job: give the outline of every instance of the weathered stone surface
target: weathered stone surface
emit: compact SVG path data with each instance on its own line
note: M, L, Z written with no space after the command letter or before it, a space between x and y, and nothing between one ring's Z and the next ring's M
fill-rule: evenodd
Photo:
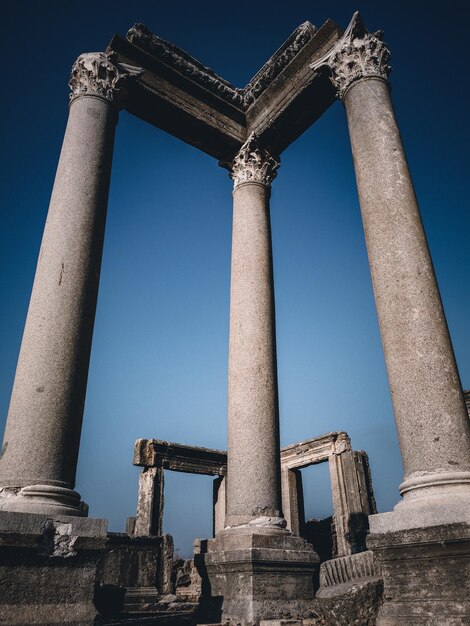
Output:
M303 626L303 620L287 620L281 619L283 620L262 620L259 622L259 626Z
M405 500L397 506L402 510L416 506L420 509L423 501L429 498L430 509L427 516L432 518L432 510L449 511L449 523L463 521L470 506L470 424L462 393L459 376L433 267L399 131L394 114L387 82L376 74L358 77L354 62L350 69L352 81L343 96L347 117L376 304L405 473L400 490ZM370 38L363 26L356 48L360 51ZM460 515L454 516L455 507L460 507ZM387 64L386 56L380 62Z
M382 603L383 585L382 580L369 580L365 579L356 581L352 584L339 587L336 595L317 598L312 605L313 609L321 619L314 623L324 624L328 626L375 626L378 612ZM414 623L402 621L401 625Z
M286 528L291 531L296 535L301 536L304 529L305 517L302 478L300 471L295 469L287 469L282 467L282 456L281 459L281 479L282 509L287 524Z
M277 161L258 145L256 135L251 135L232 164L232 177L234 181L230 313L230 326L228 384L228 470L226 527L244 524L262 517L281 518L280 452L275 333L274 294L269 200L271 183L278 165Z
M301 474L298 469L319 462L329 461L334 513L334 524L329 530L329 538L325 538L330 546L327 552L322 551L322 560L360 551L365 549L364 539L368 526L367 516L376 510L367 455L362 451L352 451L348 434L343 432L333 432L281 448L281 478L282 508L288 529L316 544L320 524L323 538L325 522L305 522ZM227 452L155 440L138 439L135 444L134 463L145 467L139 479L139 500L137 516L138 522L128 533L142 536L157 535L161 533L161 524L163 515L164 485L163 468L173 470L219 476L214 481L214 536L225 527Z
M160 586L162 593L167 594L175 593L174 592L173 561L174 561L174 546L173 537L168 534L162 535L161 571Z
M333 626L371 626L375 625L378 612L382 602L383 582L379 568L374 555L370 550L362 553L350 555L324 562L320 567L320 586L313 604L314 611L324 619L324 623Z
M225 475L227 470L227 453L223 451L181 444L154 439L139 439L135 442L134 453L134 465L146 467L160 467L174 471L208 475L221 476Z
M218 535L216 539L208 542L207 552L201 556L208 577L210 590L213 602L221 604L222 622L235 625L252 626L259 623L259 619L299 619L309 611L308 603L313 600L315 574L318 574L319 560L312 547L299 537L294 537L286 532L275 534L269 528L264 535L258 528L256 532L224 531Z
M336 526L332 516L320 520L313 518L307 520L304 524L302 529L301 536L314 546L316 551L319 556L322 563L338 556L336 530Z
M329 464L334 514L334 527L330 541L332 544L334 539L334 550L330 557L355 553L365 549L365 536L368 529L368 515L375 513L376 509L367 454L362 451L352 451L348 435L342 432L328 434L303 442L285 447L281 451L281 466L283 481L283 511L292 530L297 534L303 532L305 537L311 539L311 533L316 532L312 524L306 526L302 510L304 505L299 495L299 488L297 484L301 477L288 473L300 468L328 460Z
M215 478L213 482L213 535L216 536L225 526L226 504L226 476L220 476L222 477Z
M328 61L331 72L331 80L337 90L338 98L343 99L348 89L353 82L360 79L372 77L386 79L391 69L389 65L390 53L382 39L383 34L380 30L372 34L366 30L357 11L340 42L334 50Z
M130 623L143 624L180 624L192 622L198 609L198 597L193 601L189 598L189 594L175 594L175 573L173 558L173 542L171 536L167 535L160 537L130 537L126 534L112 533L108 535L105 550L97 568L97 583L95 589L95 604L100 613L95 624L126 624Z
M0 512L0 623L5 624L37 624L43 626L57 624L91 625L97 613L93 602L96 566L105 548L106 536L106 520L85 519L71 516L58 516L54 519L46 516L22 513Z
M281 451L281 459L282 467L286 469L299 469L328 460L330 456L344 452L351 449L351 444L350 439L346 432L332 432L310 439L283 447Z
M97 97L102 97L120 108L120 103L126 92L126 87L129 77L136 76L141 73L139 68L134 68L129 66L125 69L113 63L107 54L100 52L95 53L89 53L80 55L72 68L71 77L69 83L71 91L70 100L85 95L91 95Z
M307 22L299 26L279 49L257 73L244 89L237 88L173 44L153 34L143 24L137 24L128 32L127 39L116 34L106 50L114 63L142 68L143 72L129 88L125 103L126 110L223 161L231 161L250 133L256 131L268 149L278 154L316 120L334 101L334 90L326 77L320 73L313 73L307 65L333 47L343 32L329 19L321 28L317 29Z
M367 544L372 549L379 564L384 581L384 603L380 611L377 621L378 626L397 626L407 624L433 626L456 626L470 623L470 598L468 592L470 581L470 524L446 524L446 525L412 529L380 534L372 534L368 537Z
M464 390L463 392L464 396L465 404L466 402L467 411L469 414L470 417L470 390Z
M202 594L202 588L203 584L201 576L195 564L194 559L189 560L180 560L175 562L173 566L175 573L175 593L178 598L188 602L197 603L201 600Z
M329 458L329 464L333 503L335 534L335 551L334 556L343 556L360 552L366 549L365 539L369 526L369 515L376 513L376 505L373 493L371 476L367 454L362 451L347 450Z
M90 91L83 95L77 94L71 102L69 116L42 242L11 399L0 463L0 509L53 514L86 515L86 507L80 504L80 495L73 490L74 485L98 288L117 110L105 94ZM104 79L99 85L107 85L108 93L113 93L113 83Z
M164 471L162 467L144 467L139 477L138 500L137 511L132 534L136 536L160 536L162 532L164 501Z
M351 584L354 580L365 579L380 578L381 574L376 560L372 551L369 550L361 553L333 559L322 563L320 567L320 587L317 596L324 597L331 595L338 595L337 590L339 586Z

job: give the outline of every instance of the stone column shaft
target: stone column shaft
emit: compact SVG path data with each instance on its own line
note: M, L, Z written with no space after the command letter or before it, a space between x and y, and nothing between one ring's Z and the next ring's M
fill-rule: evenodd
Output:
M232 526L247 523L261 517L281 518L279 422L278 406L273 275L269 204L270 182L278 165L270 156L257 149L255 136L251 136L236 158L232 170L235 186L233 194L233 226L230 315L229 384L227 511L226 525Z
M331 61L332 77L346 110L363 222L377 310L405 473L400 490L406 502L424 503L430 498L470 496L470 427L448 329L414 190L393 109L387 80L389 52L381 40L381 33L368 34L358 19L350 28L349 37Z
M74 67L71 83L74 92L42 242L13 389L0 462L0 487L7 498L0 498L0 508L48 513L56 511L66 514L84 514L79 495L73 491L74 485L98 288L117 111L113 98L114 90L112 82L120 79L117 69L104 55L97 53L80 57Z
M469 422L448 329L414 191L390 99L388 85L382 80L370 79L357 82L350 87L344 100L347 116L375 297L405 472L401 491L405 495L416 489L434 484L459 482L470 469L470 439Z

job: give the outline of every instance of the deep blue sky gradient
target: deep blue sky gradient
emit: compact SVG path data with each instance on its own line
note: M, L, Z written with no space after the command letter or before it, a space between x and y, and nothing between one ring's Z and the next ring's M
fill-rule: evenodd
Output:
M469 176L468 2L355 2L260 1L248 3L110 1L85 4L76 0L2 2L2 77L0 229L0 421L5 419L46 214L67 117L68 79L71 65L80 53L104 49L114 32L124 34L134 22L144 22L153 32L174 42L237 86L243 86L298 25L308 19L319 27L329 16L344 28L358 8L370 30L383 29L392 53L393 98L420 204L464 387L470 387L470 329L468 180ZM108 517L113 530L123 529L125 518L135 512L138 471L132 467L133 442L141 436L225 449L231 228L231 181L214 159L123 112L117 130L105 247L77 480L77 486L94 517ZM282 165L273 187L272 208L282 445L334 430L348 430L355 448L369 452L379 510L390 510L397 500L402 471L370 279L344 111L338 102L282 156ZM210 535L211 479L167 474L165 530L173 534L182 553L189 553L192 538ZM332 510L326 466L304 472L307 516L323 517Z

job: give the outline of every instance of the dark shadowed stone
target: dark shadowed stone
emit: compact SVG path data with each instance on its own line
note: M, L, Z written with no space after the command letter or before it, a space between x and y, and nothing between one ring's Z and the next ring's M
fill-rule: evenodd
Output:
M336 594L329 597L316 598L313 607L315 611L324 621L323 623L329 626L375 626L378 612L382 603L383 584L382 580L363 579L355 581L353 585L349 584L340 585L336 589Z

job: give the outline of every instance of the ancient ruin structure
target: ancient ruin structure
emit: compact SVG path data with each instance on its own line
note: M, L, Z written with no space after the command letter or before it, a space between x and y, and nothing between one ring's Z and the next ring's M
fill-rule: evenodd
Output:
M142 25L134 25L125 38L115 35L105 52L82 54L72 68L70 112L45 230L16 374L0 462L1 612L4 623L107 623L119 623L119 613L131 615L143 607L153 619L208 621L234 625L277 624L284 618L311 623L330 607L328 623L373 623L381 601L370 591L385 586L376 624L462 624L470 622L470 604L467 586L470 574L470 434L469 419L428 247L390 98L388 50L380 33L369 33L356 13L345 32L329 20L319 30L307 22L299 27L243 90L234 87L178 48L156 36ZM139 444L137 462L144 466L137 519L126 535L106 534L106 520L91 519L74 484L97 294L116 120L122 108L209 154L227 168L234 184L228 401L228 453L179 447L176 457L157 439ZM402 498L392 512L375 513L362 456L347 448L344 434L286 448L280 454L269 197L283 150L322 115L339 98L346 111L376 304L405 473L400 489ZM195 472L204 469L219 477L216 522L216 538L198 542L193 566L182 564L178 576L193 583L199 575L201 591L172 594L171 540L161 535L162 471L173 463ZM314 545L301 536L298 468L310 463L323 444L332 472L338 557L321 564ZM366 525L351 533L351 513L368 518L367 552L363 543Z
M329 462L334 514L335 556L343 556L365 550L364 541L368 516L377 512L373 495L367 455L362 451L353 451L347 433L340 432L328 434L282 448L281 453L281 485L282 507L287 529L299 536L305 533L305 524L301 468L324 462ZM135 444L134 464L143 468L140 476L137 515L128 522L131 533L136 536L162 535L164 504L164 470L214 476L213 520L214 536L224 529L226 513L226 492L227 458L226 452L155 440L139 439Z

